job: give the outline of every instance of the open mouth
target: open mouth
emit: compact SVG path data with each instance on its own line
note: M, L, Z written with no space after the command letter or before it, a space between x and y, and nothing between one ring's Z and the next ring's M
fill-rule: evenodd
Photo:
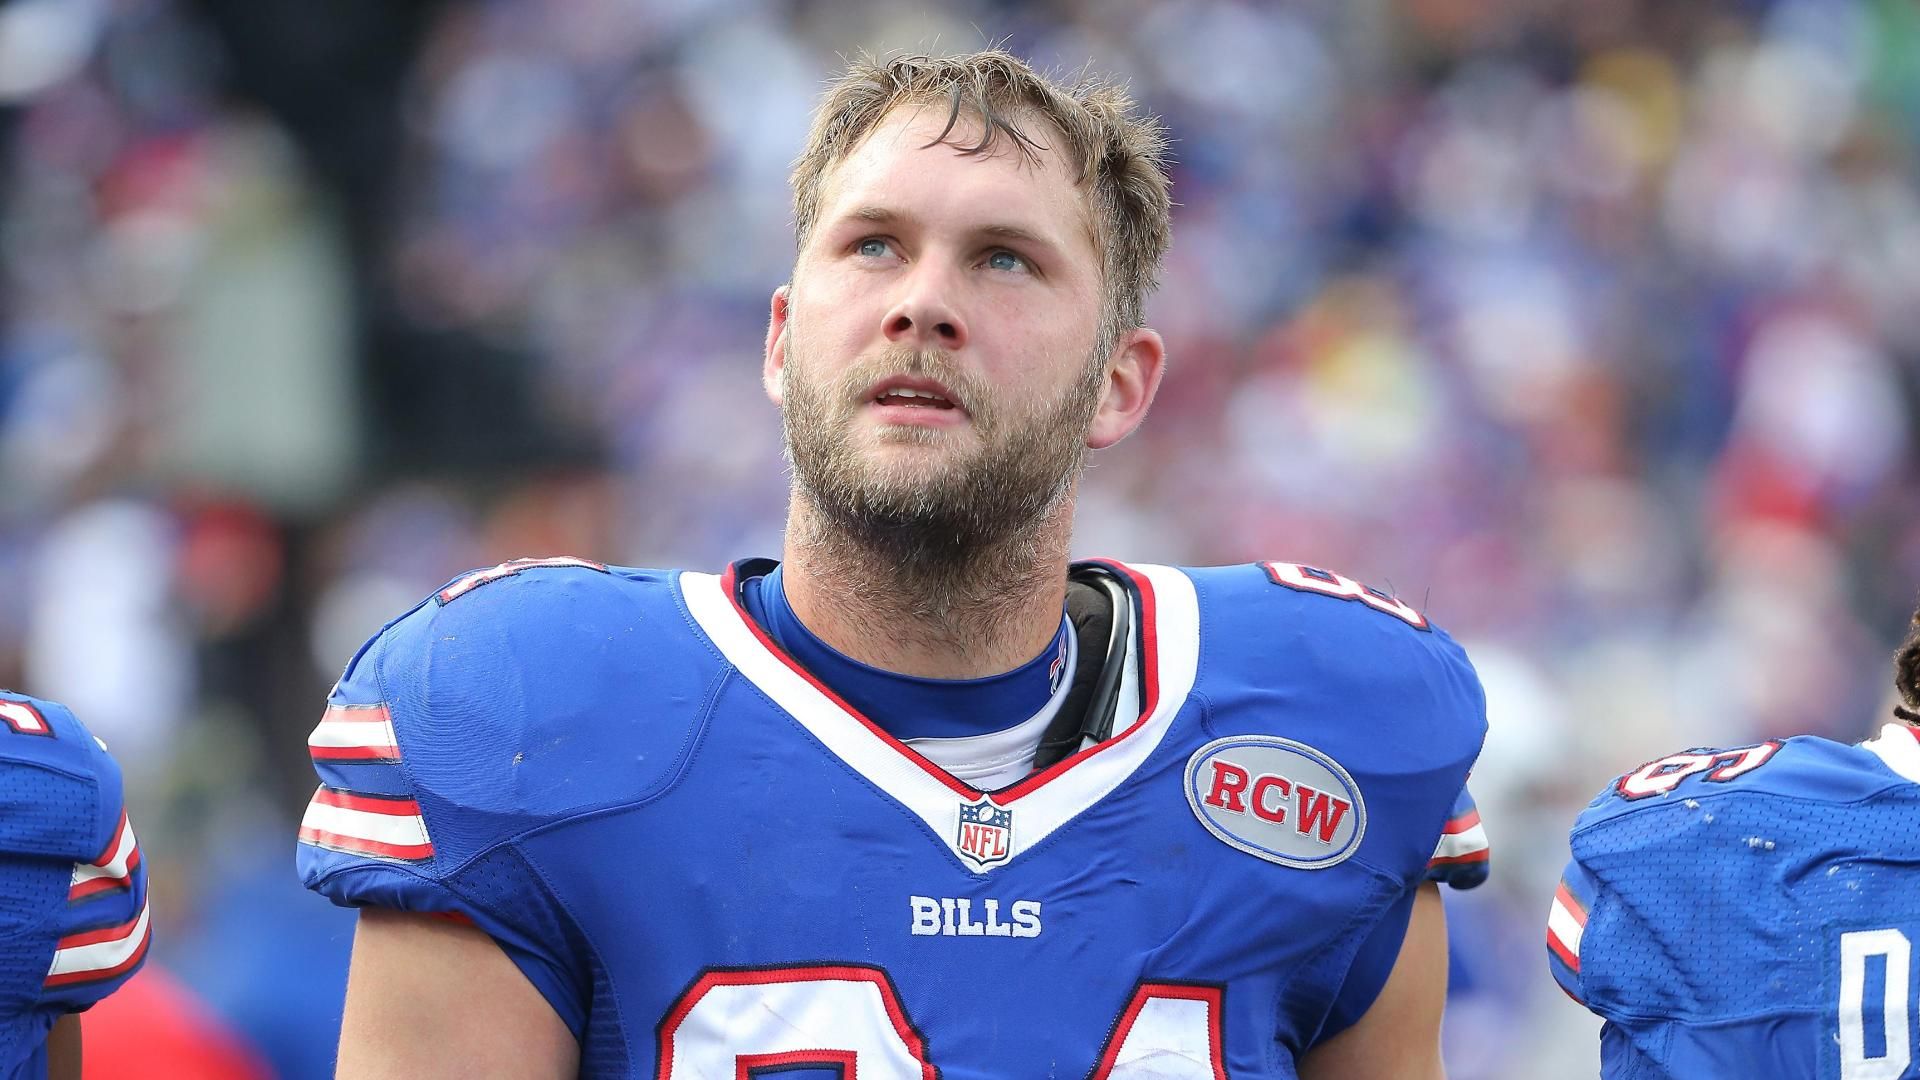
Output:
M934 391L899 387L884 389L872 399L874 403L884 406L896 406L912 408L929 408L943 410L951 410L957 408L954 402Z

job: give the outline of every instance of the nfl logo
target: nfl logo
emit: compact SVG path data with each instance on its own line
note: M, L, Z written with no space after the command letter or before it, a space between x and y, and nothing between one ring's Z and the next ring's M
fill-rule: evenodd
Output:
M1011 811L993 804L989 797L984 796L978 801L960 806L957 847L960 854L983 867L1006 861L1011 855L1011 827L1013 816Z

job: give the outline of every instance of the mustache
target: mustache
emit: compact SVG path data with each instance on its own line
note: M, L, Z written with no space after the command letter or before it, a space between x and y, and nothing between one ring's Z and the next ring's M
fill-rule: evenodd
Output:
M977 379L958 364L945 351L904 348L891 348L853 365L841 378L841 388L848 399L857 399L870 387L885 379L896 376L916 376L936 380L948 390L950 397L978 423L983 421L981 410L991 408L987 404L990 395L983 393Z

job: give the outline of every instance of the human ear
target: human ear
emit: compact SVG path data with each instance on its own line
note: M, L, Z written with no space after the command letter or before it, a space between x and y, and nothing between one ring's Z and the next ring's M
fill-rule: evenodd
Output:
M1141 326L1121 336L1108 360L1102 397L1087 437L1087 445L1093 449L1103 449L1119 442L1140 425L1157 393L1165 368L1165 345L1159 333Z
M763 387L770 400L777 405L783 404L783 376L785 367L790 316L790 284L783 284L774 290L770 304L770 319L764 348L763 365Z

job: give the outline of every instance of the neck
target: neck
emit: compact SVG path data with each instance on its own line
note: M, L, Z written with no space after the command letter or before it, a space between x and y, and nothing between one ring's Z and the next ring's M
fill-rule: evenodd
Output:
M811 632L848 657L890 671L927 678L968 679L1004 673L1033 658L1048 645L1060 625L1065 596L1072 499L1064 499L1028 531L969 551L963 561L900 558L898 551L882 551L826 521L797 491L791 500L783 559L783 581L790 606Z

